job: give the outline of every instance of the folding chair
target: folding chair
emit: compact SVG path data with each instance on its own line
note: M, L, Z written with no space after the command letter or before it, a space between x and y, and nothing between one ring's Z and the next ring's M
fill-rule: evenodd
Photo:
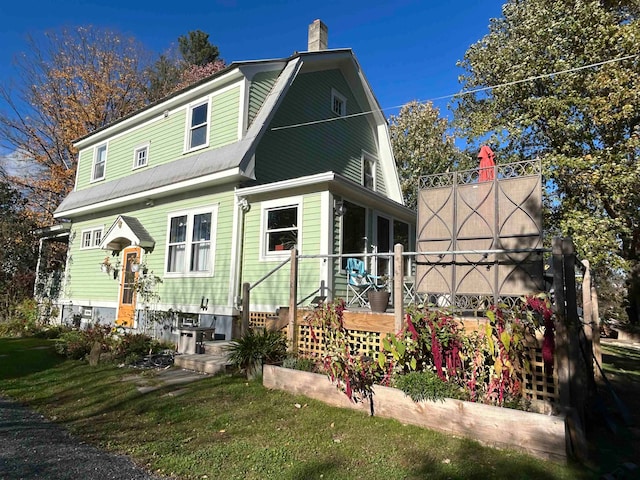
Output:
M371 276L366 270L364 261L354 258L348 258L346 266L347 280L347 294L346 302L347 306L352 306L356 304L361 307L368 307L369 304L367 296L367 292L375 287L375 277Z

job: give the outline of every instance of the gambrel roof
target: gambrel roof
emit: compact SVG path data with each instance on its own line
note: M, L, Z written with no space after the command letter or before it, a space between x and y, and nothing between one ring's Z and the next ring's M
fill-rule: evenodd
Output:
M140 111L102 128L76 141L76 147L81 148L104 140L127 129L130 122L139 122L158 115L170 104L179 101L185 102L185 96L200 95L215 81L226 77L243 77L243 72L267 63L284 65L270 93L245 133L238 141L215 149L208 149L179 158L170 163L149 167L124 177L104 182L71 192L58 207L54 213L54 218L71 218L85 213L105 210L138 201L144 201L177 192L230 182L240 183L247 180L255 179L255 154L258 143L266 131L277 109L299 72L339 66L344 70L345 76L356 88L357 97L364 111L369 111L376 127L381 147L380 161L385 175L389 180L387 195L398 203L402 203L402 196L397 178L386 121L375 97L350 48L315 52L302 52L285 59L278 59L253 62L235 62L222 71Z

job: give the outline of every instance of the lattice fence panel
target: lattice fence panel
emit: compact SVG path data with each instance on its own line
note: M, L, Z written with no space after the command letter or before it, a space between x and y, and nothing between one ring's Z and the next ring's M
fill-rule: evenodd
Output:
M558 380L555 368L553 374L545 371L541 345L539 341L534 341L535 344L529 346L528 351L531 373L526 375L525 379L524 392L525 396L531 399L531 408L536 411L543 413L549 413L559 401L558 388Z
M273 312L255 312L251 311L249 317L249 328L265 328L267 318L274 316Z
M297 346L299 355L311 357L321 357L325 352L324 346L325 342L324 330L320 327L313 327L313 335L312 335L310 326L305 324L299 324L298 329ZM352 351L362 355L373 355L381 350L381 342L382 334L378 332L363 331L357 330L347 330L349 335L349 344Z

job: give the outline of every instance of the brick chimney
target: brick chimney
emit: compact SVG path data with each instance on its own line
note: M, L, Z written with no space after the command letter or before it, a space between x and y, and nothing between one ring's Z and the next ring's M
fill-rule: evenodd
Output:
M316 19L313 23L309 25L308 34L308 51L317 51L326 50L328 47L328 27L320 19Z

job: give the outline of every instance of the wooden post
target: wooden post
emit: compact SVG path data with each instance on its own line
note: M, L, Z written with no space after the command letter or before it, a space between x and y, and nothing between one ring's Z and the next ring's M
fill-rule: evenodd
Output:
M395 333L399 332L404 326L404 307L403 303L404 285L404 272L403 249L403 245L399 243L394 245L394 314L395 323L394 323Z
M289 345L290 352L296 352L297 348L296 343L296 328L297 306L297 295L298 273L298 262L297 249L293 248L291 251L291 260L290 281L289 288L290 292L289 297L289 321L287 333L287 338Z
M555 349L556 359L556 367L559 386L559 402L561 407L567 408L571 405L570 384L570 371L568 345L569 341L566 317L564 287L564 265L562 251L562 239L557 237L552 239L552 257L554 300L555 313L557 318L556 329Z
M577 311L577 300L575 276L575 253L573 243L571 238L562 238L562 246L564 269L565 292L567 331L568 335L569 373L569 377L571 384L571 406L577 409L580 419L583 419L585 400L588 386L586 382L585 361L580 352L584 350L584 337L580 335L580 328L579 319Z
M587 341L586 351L589 356L589 361L586 366L589 379L594 379L594 368L593 361L591 357L593 350L593 341L595 326L593 319L592 305L591 280L590 264L588 260L584 259L582 263L585 269L583 277L582 286L583 321L582 327Z
M240 334L241 336L247 333L249 328L250 306L250 283L242 283L242 310L241 325Z
M592 318L593 330L593 354L596 362L600 365L602 365L602 353L600 341L600 329L599 306L597 293L595 285L591 285ZM594 374L596 379L600 380L602 377L600 369L596 368Z

